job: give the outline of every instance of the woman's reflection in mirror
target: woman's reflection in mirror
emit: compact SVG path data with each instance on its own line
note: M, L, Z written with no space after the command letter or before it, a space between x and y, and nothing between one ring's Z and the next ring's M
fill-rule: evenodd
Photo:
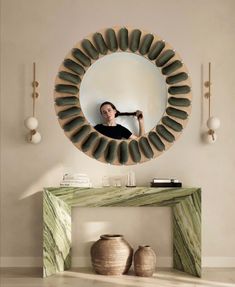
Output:
M98 124L94 127L97 131L106 136L115 139L136 139L136 138L141 136L145 134L144 125L144 121L143 114L141 111L137 110L138 111L132 113L124 112L119 112L114 105L110 102L106 101L107 102L103 102L100 106L100 112L102 116L104 123L100 124ZM139 135L132 134L130 130L123 126L119 124L117 124L115 118L119 116L135 116L135 118L137 118L139 126Z

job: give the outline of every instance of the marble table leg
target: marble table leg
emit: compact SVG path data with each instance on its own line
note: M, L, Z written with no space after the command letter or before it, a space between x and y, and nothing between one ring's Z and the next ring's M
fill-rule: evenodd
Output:
M180 270L195 276L201 277L201 190L200 189L177 204L173 208L173 267L178 270Z
M49 192L45 191L43 195L43 278L51 275L71 268L71 207L66 203L62 200L53 195Z

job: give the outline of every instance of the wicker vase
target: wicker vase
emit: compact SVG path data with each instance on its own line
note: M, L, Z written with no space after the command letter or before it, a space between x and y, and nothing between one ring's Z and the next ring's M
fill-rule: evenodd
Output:
M139 246L138 250L135 252L134 257L134 270L136 275L138 276L147 277L151 277L153 274L155 270L156 266L156 256L154 252L151 248L150 246Z
M96 272L96 273L104 275L119 275L127 273L132 263L133 251L132 247L124 239L122 235L110 235L101 235L99 240L94 243L91 248L91 255L92 265Z

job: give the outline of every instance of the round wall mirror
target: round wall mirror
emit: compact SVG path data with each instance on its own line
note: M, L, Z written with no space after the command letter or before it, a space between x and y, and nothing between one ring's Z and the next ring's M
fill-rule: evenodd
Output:
M118 165L130 165L144 162L159 156L171 146L177 139L186 125L191 109L191 84L186 67L175 50L158 36L139 29L117 28L106 29L92 34L75 45L65 58L59 69L56 79L54 96L56 113L60 124L66 135L77 148L93 158L106 163ZM143 112L145 124L145 134L138 137L118 140L108 137L97 131L94 126L102 121L99 109L100 103L108 101L114 104L118 111L132 113L139 109ZM117 122L129 129L132 134L138 134L137 117L117 117Z

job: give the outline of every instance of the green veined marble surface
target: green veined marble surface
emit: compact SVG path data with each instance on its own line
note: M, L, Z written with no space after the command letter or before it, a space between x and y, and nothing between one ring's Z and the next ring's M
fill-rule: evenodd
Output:
M71 207L75 206L86 207L106 207L118 206L123 207L134 206L138 207L145 206L172 206L173 214L173 256L174 268L178 269L199 277L201 276L201 192L200 188L151 188L145 187L127 188L123 187L119 188L115 187L89 188L46 188L43 193L43 220L44 224L43 231L43 255L44 277L71 268Z
M201 194L199 190L190 196L186 198L178 204L173 207L173 267L179 270L184 271L193 275L200 277L201 275Z
M53 274L57 272L63 271L71 267L71 256L70 252L71 248L71 209L66 202L58 198L48 191L44 191L43 196L43 276L45 277Z

